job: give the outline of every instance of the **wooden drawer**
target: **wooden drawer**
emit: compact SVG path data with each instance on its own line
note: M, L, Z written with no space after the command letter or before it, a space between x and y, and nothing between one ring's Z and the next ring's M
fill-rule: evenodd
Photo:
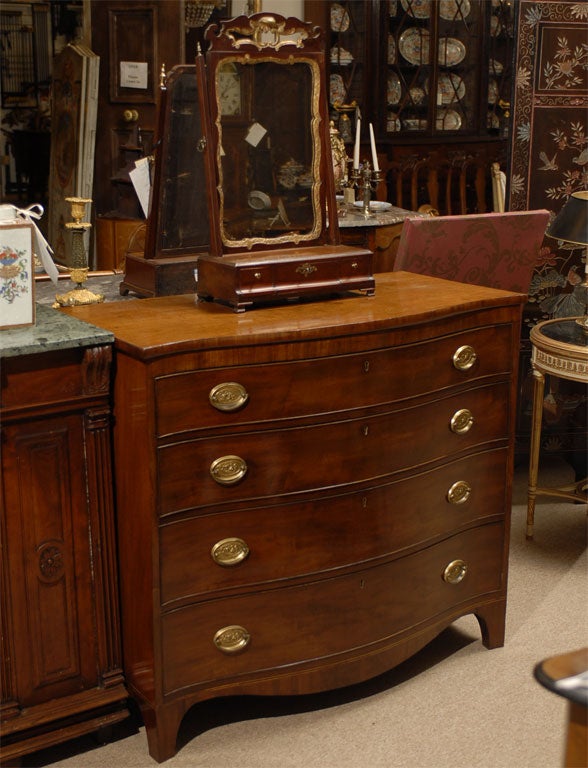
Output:
M314 665L337 654L372 652L375 644L389 641L405 629L415 630L421 622L430 622L462 606L466 607L483 596L495 597L503 587L504 525L497 523L469 530L404 558L331 579L231 598L214 600L169 612L162 617L163 694L195 686L311 661ZM250 642L241 653L228 654L215 647L214 638L220 629L241 626L250 634ZM466 577L457 584L447 583L443 578L446 567L455 560L463 560L467 565Z
M386 413L324 424L252 432L173 443L158 449L159 512L163 515L186 509L255 499L260 503L265 499L321 489L336 489L346 485L380 481L390 474L464 451L491 441L505 440L508 433L508 383L472 389L452 396ZM211 470L215 463L223 462L231 477L237 460L247 469L243 479L233 485L221 485L212 477ZM474 425L462 435L451 430L451 420L470 411Z
M509 370L511 354L511 330L509 326L479 328L398 348L369 351L365 353L292 362L222 368L161 376L155 380L156 406L156 432L159 436L213 427L229 428L235 425L337 412L382 404L472 382L488 376L503 374ZM471 368L459 370L454 362L456 351L464 347L472 347L477 355ZM246 403L240 406L234 384L238 384L247 395ZM215 388L218 407L212 407L209 397ZM237 410L219 411L222 406Z
M160 531L161 599L164 609L203 598L213 592L242 589L273 581L320 573L327 574L353 564L368 563L423 544L477 523L490 516L503 514L507 466L506 448L469 456L427 472L360 492L306 502L201 516L162 525ZM211 556L216 544L219 552Z

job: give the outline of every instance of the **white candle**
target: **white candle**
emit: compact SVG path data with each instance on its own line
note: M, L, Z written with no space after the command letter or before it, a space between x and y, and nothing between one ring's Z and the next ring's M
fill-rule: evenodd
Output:
M374 171L379 172L380 168L379 167L375 142L373 127L372 123L369 124L370 137L371 149L372 153L373 167Z
M353 162L353 169L358 171L359 167L360 139L361 119L358 117L356 121L356 132L354 149Z

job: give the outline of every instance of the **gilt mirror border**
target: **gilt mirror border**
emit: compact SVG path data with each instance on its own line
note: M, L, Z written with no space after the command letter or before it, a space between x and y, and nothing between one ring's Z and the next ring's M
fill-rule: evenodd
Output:
M213 147L218 205L217 231L220 235L221 247L224 252L263 250L270 248L317 244L326 240L328 196L332 193L334 206L334 184L330 186L327 149L329 144L324 78L325 56L323 31L318 27L291 17L287 19L277 14L260 13L249 17L242 16L212 25L207 29L205 37L207 44L206 65L213 135ZM236 232L231 230L229 208L226 204L226 188L230 180L223 172L223 141L236 117L227 119L220 101L220 75L222 66L227 64L251 75L247 80L253 81L254 66L260 64L284 66L302 65L309 68L308 87L303 108L308 116L308 141L310 148L307 158L311 181L308 193L312 217L307 226L289 229L287 220L283 231L268 236L267 232L251 236L250 232ZM254 105L248 115L243 115L243 120L256 117ZM252 98L252 85L245 85L248 98ZM332 229L329 224L329 234L333 242ZM300 99L299 94L293 94L294 98ZM280 198L279 189L275 197Z

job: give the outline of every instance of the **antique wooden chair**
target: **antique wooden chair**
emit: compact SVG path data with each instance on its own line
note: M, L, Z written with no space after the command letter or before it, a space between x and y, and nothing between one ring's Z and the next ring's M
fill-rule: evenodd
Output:
M394 265L394 271L403 270L447 279L455 281L527 293L549 218L548 210L415 218L411 217L405 220Z

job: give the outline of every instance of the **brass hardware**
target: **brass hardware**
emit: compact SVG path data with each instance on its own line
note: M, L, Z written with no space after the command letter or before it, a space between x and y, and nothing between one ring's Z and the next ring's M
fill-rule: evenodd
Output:
M472 368L477 359L477 355L473 347L469 345L463 345L456 350L453 356L453 364L456 369L462 371L466 371Z
M365 425L362 429L363 434L364 436L368 436L369 432L369 426Z
M463 580L466 575L468 568L467 564L462 559L456 559L448 564L445 569L443 575L443 580L449 584L457 584Z
M469 498L471 494L472 488L466 481L461 480L454 483L449 489L447 493L447 499L451 504L458 505L466 502Z
M260 272L256 272L254 273L254 277L256 280L260 280L262 277L262 273Z
M209 401L212 406L218 410L224 412L232 412L240 409L248 402L249 396L245 387L237 382L224 382L215 386L210 390L209 397Z
M450 430L456 434L465 434L471 429L474 423L473 415L469 410L464 408L455 412L450 421Z
M212 559L219 565L225 567L231 567L239 564L245 560L248 556L250 551L248 546L243 539L236 537L230 537L219 541L212 547L211 552Z
M300 274L306 277L317 271L317 267L314 266L309 263L305 263L297 267L295 271Z
M213 479L219 484L225 486L230 486L235 485L243 479L247 472L247 464L243 459L235 455L229 455L215 459L210 466L210 473Z
M125 109L123 113L123 120L126 122L136 122L139 117L138 111L134 109Z
M353 262L351 265L351 268L355 270L356 269L357 269L359 265L358 264L357 262Z
M206 137L202 136L198 141L196 145L197 151L201 152L202 153L206 149L207 143Z
M370 363L367 359L365 362L364 360L363 367L365 373L369 372L370 368Z
M231 625L220 629L215 634L213 640L216 647L222 652L228 654L235 654L244 650L249 644L251 637L249 632L243 627L239 625Z

